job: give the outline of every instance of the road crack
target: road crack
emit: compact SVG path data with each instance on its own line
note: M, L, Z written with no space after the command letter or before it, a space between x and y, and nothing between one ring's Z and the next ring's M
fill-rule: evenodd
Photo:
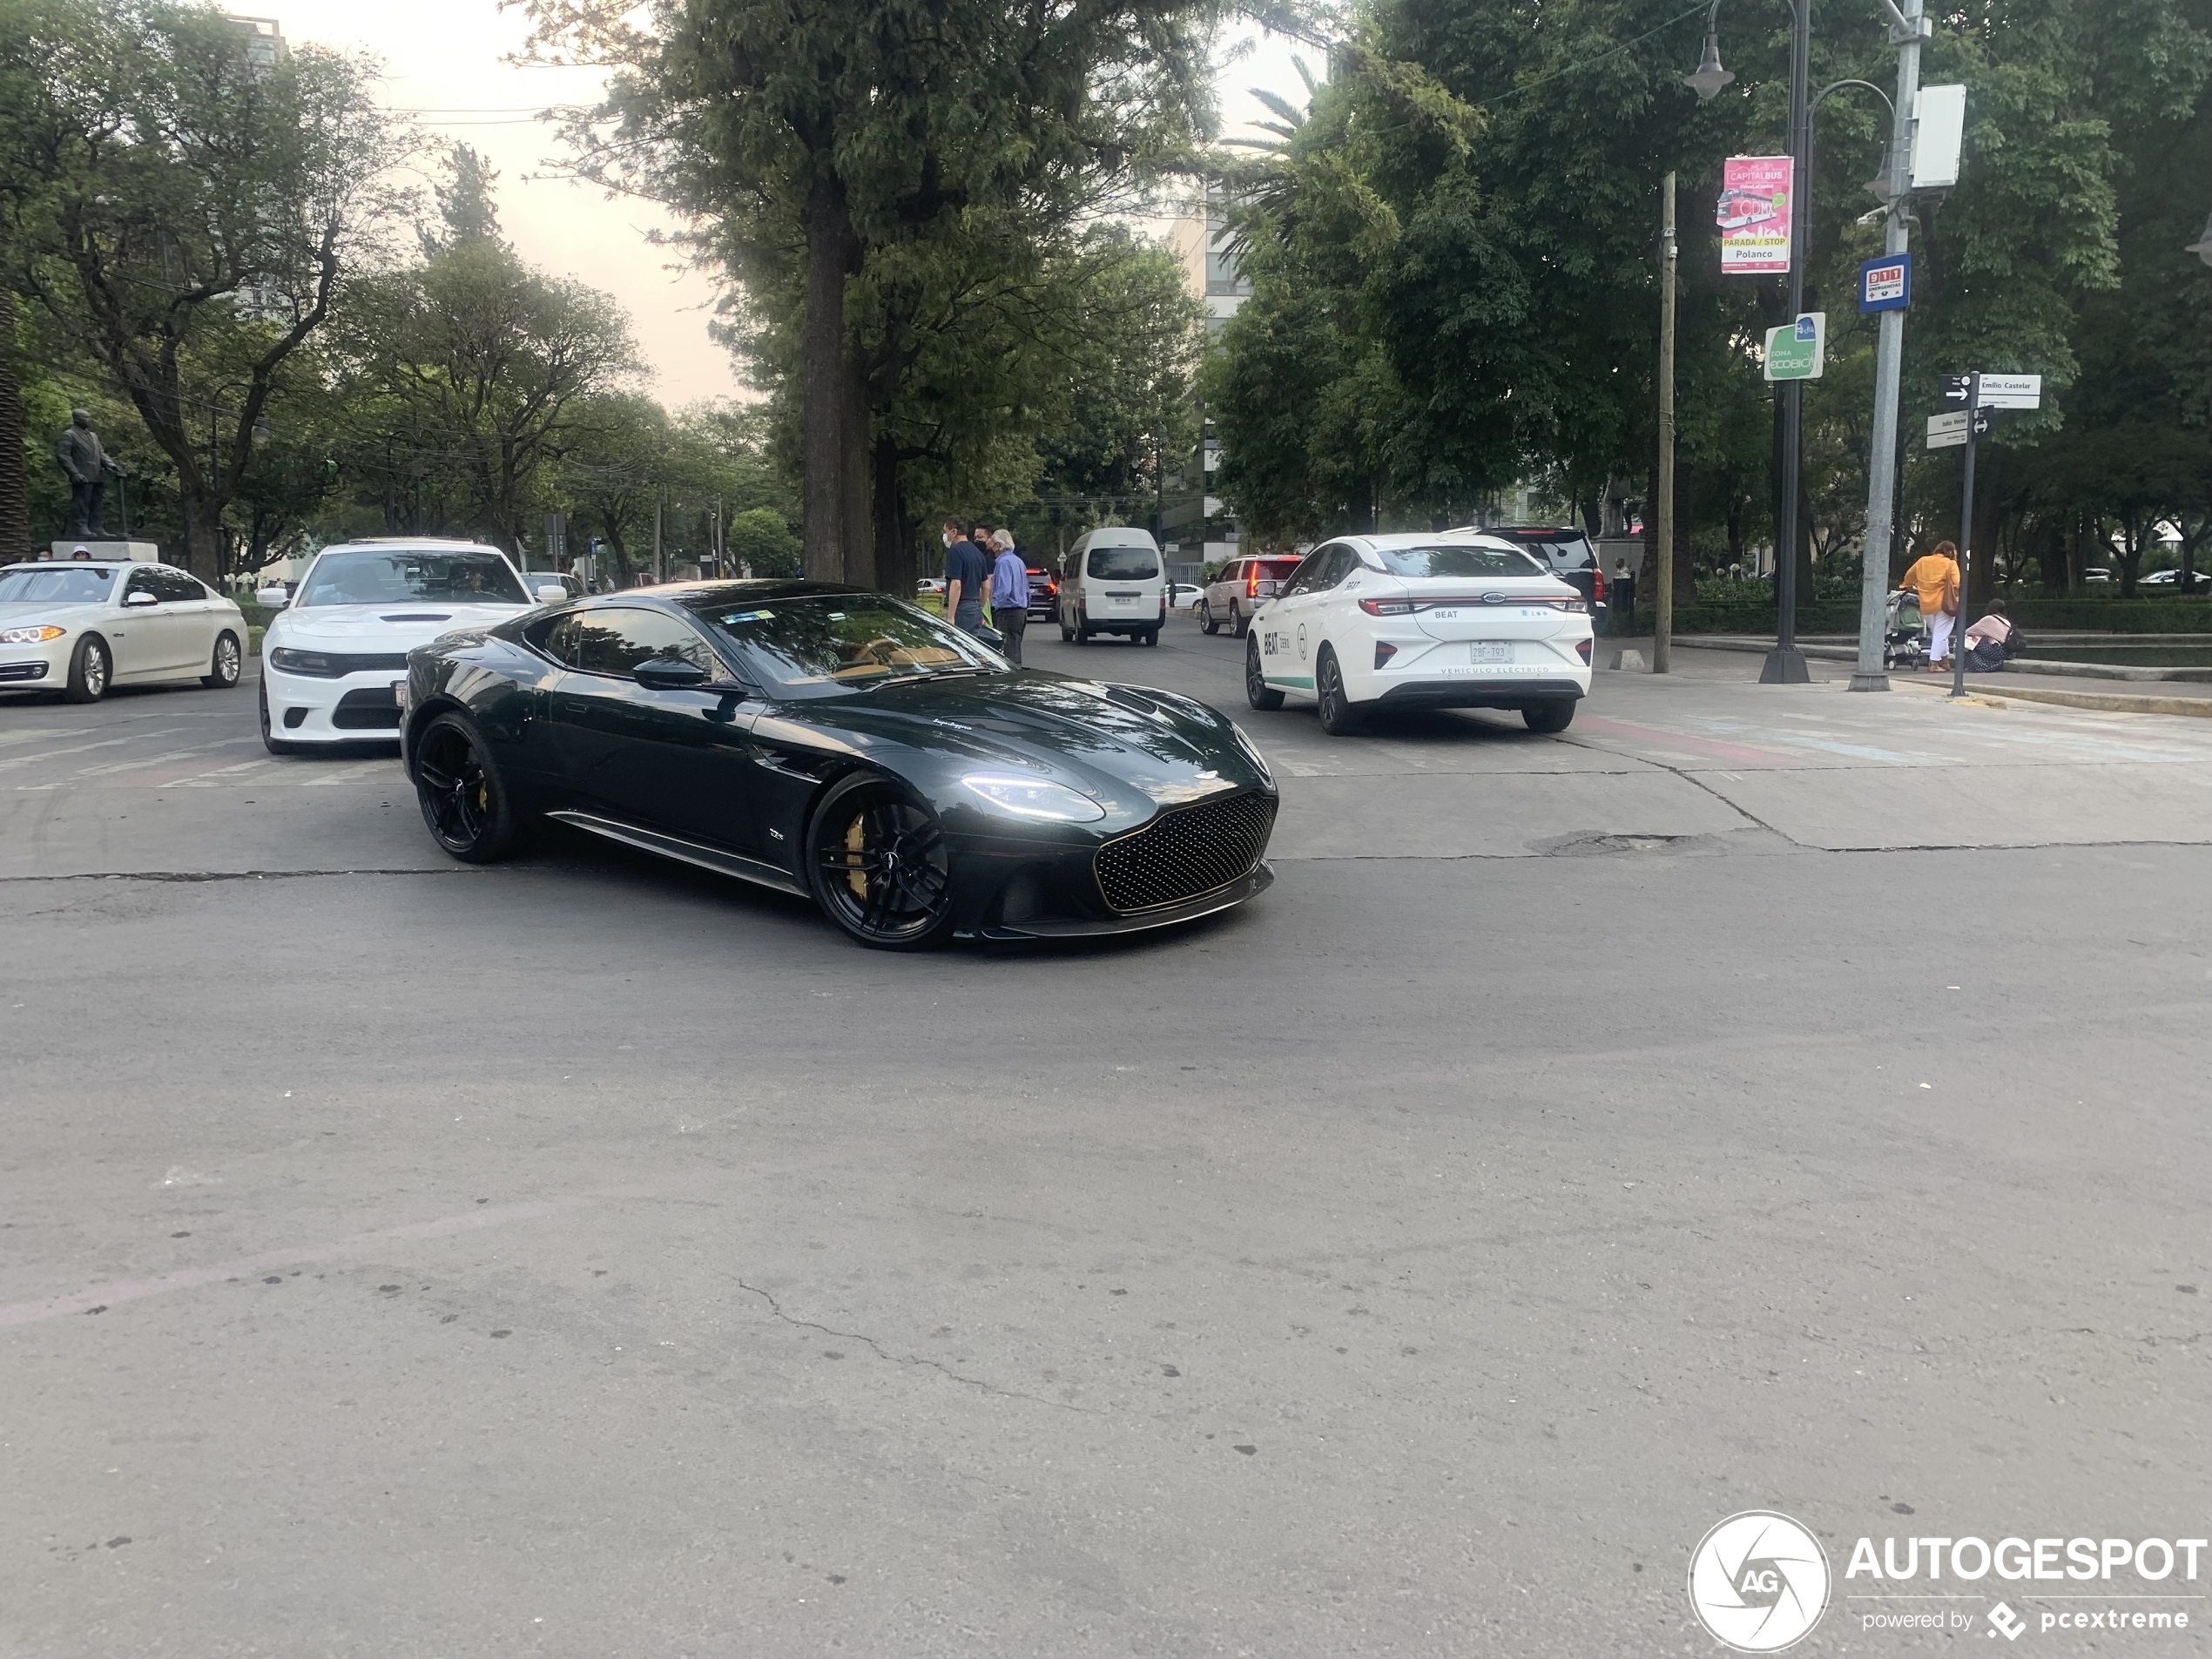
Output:
M740 1278L735 1281L739 1288L763 1299L774 1318L790 1325L865 1345L880 1359L901 1366L928 1368L960 1384L996 1397L1022 1400L1080 1414L1103 1416L1109 1413L1018 1391L1004 1388L981 1379L968 1376L926 1357L895 1353L884 1347L877 1339L861 1333L840 1330L788 1313L772 1293Z

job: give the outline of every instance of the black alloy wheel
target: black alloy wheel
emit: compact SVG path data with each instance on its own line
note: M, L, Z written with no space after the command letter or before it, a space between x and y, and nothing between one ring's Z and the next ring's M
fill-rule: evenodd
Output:
M953 921L949 861L941 827L933 813L902 789L879 776L863 773L848 778L827 792L807 831L807 860L810 885L819 905L849 936L866 947L892 950L919 950L941 944Z
M242 655L237 636L226 631L219 634L214 644L209 673L202 677L202 685L211 689L230 689L239 685L242 672Z
M1263 711L1280 710L1285 701L1285 692L1266 685L1262 670L1259 641L1256 637L1247 636L1248 645L1245 666L1245 682L1248 701L1254 709Z
M1202 631L1210 636L1217 634L1221 624L1212 615L1209 599L1202 598L1199 609L1199 617Z
M467 863L491 863L509 857L520 840L511 799L479 733L461 716L447 712L432 719L421 736L414 758L418 798L426 824L444 851Z
M1318 655L1316 671L1318 710L1320 726L1332 737L1353 734L1361 725L1359 715L1348 698L1333 648L1324 644Z
M1568 698L1558 698L1525 705L1522 710L1524 720L1530 731L1541 733L1555 733L1565 731L1572 722L1576 709L1576 700Z
M81 640L71 658L64 697L71 704L87 704L98 701L107 692L111 678L112 664L107 645L98 635L87 635Z

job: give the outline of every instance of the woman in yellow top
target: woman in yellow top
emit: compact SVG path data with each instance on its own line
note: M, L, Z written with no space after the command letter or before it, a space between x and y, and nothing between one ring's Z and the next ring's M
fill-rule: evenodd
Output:
M1932 671L1943 671L1950 669L1952 637L1960 600L1960 575L1955 543L1946 540L1914 563L1905 574L1898 590L1916 590L1926 631L1928 665Z

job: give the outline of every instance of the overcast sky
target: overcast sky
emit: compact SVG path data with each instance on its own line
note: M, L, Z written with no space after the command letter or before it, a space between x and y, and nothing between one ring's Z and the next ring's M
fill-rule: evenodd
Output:
M671 255L649 244L648 233L670 222L648 203L605 198L596 189L545 176L559 165L559 147L549 128L531 115L544 105L589 100L600 83L595 71L515 67L504 60L522 47L527 25L516 11L502 12L493 0L267 0L239 10L276 18L288 40L364 50L384 61L383 100L438 135L470 143L499 171L498 200L503 230L527 260L612 293L629 311L658 398L671 407L740 393L732 361L706 334L715 291L703 275L671 268ZM1221 72L1220 87L1230 134L1249 130L1242 124L1264 113L1244 90L1258 84L1303 98L1288 45L1263 37Z

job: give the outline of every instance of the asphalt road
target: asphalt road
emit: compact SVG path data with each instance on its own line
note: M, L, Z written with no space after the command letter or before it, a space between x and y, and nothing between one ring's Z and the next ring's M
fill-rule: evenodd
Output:
M1844 1560L1858 1534L2202 1536L2212 1494L2205 1352L2212 1019L2212 722L1751 685L1757 659L1682 652L1673 681L1609 674L1561 738L1496 716L1443 716L1332 742L1304 711L1243 712L1238 644L1179 624L1157 650L1031 640L1031 664L1175 686L1238 711L1284 779L1276 887L1233 918L1139 944L892 958L854 950L804 905L570 839L509 867L462 869L435 852L388 756L272 761L254 738L252 690L124 694L91 710L0 702L0 880L9 918L0 1069L0 1652L11 1656L1559 1655L1714 1653L1683 1591L1691 1547L1731 1511L1779 1508L1825 1541L1838 1600L1797 1653L1923 1652L1950 1635L1865 1632ZM2202 1652L2205 1602L2186 1634L2031 1635L2037 1652ZM2078 1585L2002 1587L2031 1620Z

